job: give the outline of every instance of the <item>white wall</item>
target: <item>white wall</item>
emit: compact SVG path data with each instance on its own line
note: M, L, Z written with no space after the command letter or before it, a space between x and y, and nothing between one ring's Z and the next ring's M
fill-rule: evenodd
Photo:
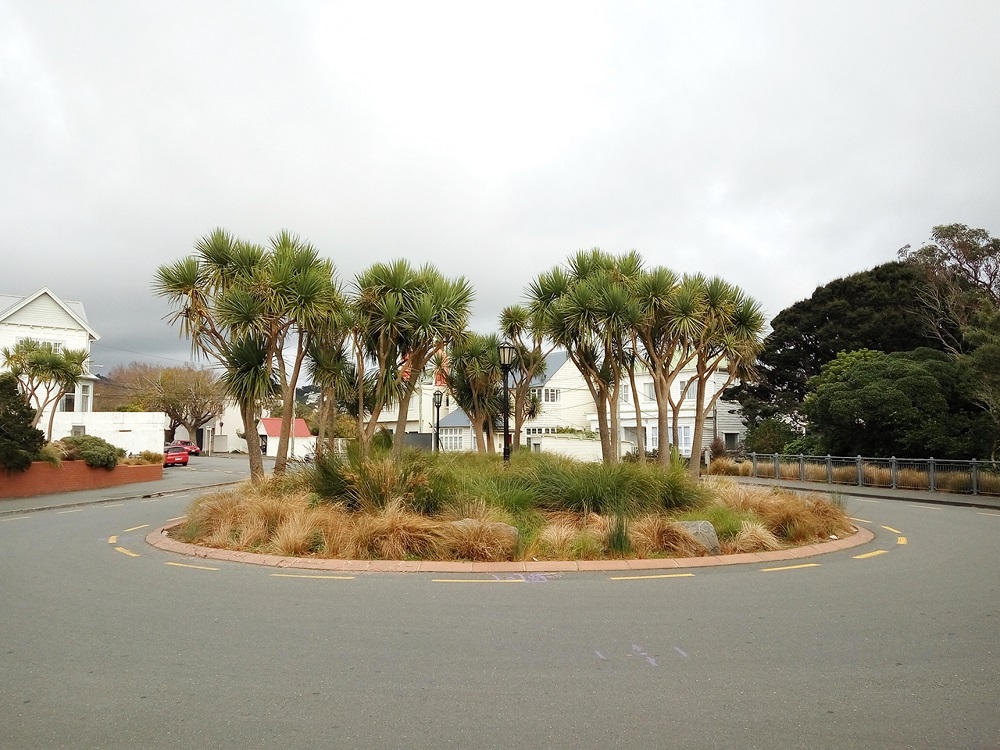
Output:
M129 453L138 453L144 450L159 453L163 453L164 425L165 416L164 412L57 412L55 416L52 436L54 440L71 435L75 426L83 427L85 434L97 436Z

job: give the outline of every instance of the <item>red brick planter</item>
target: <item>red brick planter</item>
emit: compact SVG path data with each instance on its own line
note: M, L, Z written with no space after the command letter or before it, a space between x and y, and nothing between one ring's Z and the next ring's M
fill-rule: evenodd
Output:
M162 479L162 465L118 466L112 470L89 467L83 460L65 461L59 466L43 462L34 462L26 472L11 474L0 469L0 499L6 499L73 491L103 488Z

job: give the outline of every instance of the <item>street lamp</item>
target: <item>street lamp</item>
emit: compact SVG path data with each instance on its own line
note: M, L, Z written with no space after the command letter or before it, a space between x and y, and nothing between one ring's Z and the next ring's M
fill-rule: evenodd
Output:
M433 393L433 405L436 411L435 434L435 451L439 453L440 451L440 410L443 399L443 393L439 390L435 390Z
M511 451L509 427L509 413L510 409L508 385L508 375L513 366L516 355L516 348L510 342L504 342L498 346L498 355L503 374L503 418L504 440L503 460L505 465L509 464Z

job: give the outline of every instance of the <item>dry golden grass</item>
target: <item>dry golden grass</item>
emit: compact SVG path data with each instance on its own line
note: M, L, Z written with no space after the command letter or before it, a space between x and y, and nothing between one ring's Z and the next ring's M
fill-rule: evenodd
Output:
M723 545L723 553L728 554L750 553L761 551L770 551L782 549L784 546L777 536L767 528L764 524L744 521L740 532L731 540Z
M500 561L513 559L518 536L509 532L506 527L484 519L467 518L446 523L439 527L438 531L443 549L448 551L448 558L477 561Z
M691 557L708 555L709 550L681 525L661 515L648 515L634 521L629 528L629 538L633 548L640 557L649 557L666 554L673 556Z
M749 511L759 517L766 528L779 537L795 543L805 543L846 533L852 528L844 510L838 505L814 495L804 496L784 489L752 486L741 486L730 481L716 480L713 484L717 501L739 511Z
M402 503L398 501L391 504L380 512L359 514L353 527L353 553L348 556L358 559L383 559L398 560L410 558L431 559L440 559L443 547L440 534L440 523L432 519L404 510Z
M550 520L541 530L537 536L531 550L531 556L540 559L572 559L574 543L580 531L579 524L575 521L556 518Z
M508 527L515 525L509 512L473 498L445 507L439 516L430 517L407 510L400 497L375 512L357 512L339 504L314 505L310 494L287 484L267 483L262 487L244 486L204 497L191 506L187 523L176 532L183 540L215 547L288 556L313 556L349 559L405 559L494 561L518 559L598 559L610 556L701 556L708 552L688 531L662 512L630 519L626 526L612 515L578 514L569 511L549 512L529 543L521 544ZM725 542L725 552L770 549L784 540L803 544L851 529L842 508L823 499L765 487L740 485L718 476L705 479L717 503L760 519L760 524L744 522L740 533Z

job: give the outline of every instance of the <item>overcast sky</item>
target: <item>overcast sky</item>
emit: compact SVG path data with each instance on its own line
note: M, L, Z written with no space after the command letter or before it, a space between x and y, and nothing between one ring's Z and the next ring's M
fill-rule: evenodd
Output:
M641 252L648 264L723 276L761 301L769 318L829 280L894 259L899 246L924 242L934 225L959 222L1000 233L1000 1L680 2L282 2L0 0L0 292L27 295L46 285L62 298L82 301L101 340L93 348L93 363L107 367L136 359L168 366L189 358L190 347L162 319L169 308L149 290L155 267L189 254L195 241L218 226L260 244L283 227L299 234L333 259L346 286L370 263L402 257L469 278L477 292L472 328L493 331L501 307L521 300L529 280L583 248Z

